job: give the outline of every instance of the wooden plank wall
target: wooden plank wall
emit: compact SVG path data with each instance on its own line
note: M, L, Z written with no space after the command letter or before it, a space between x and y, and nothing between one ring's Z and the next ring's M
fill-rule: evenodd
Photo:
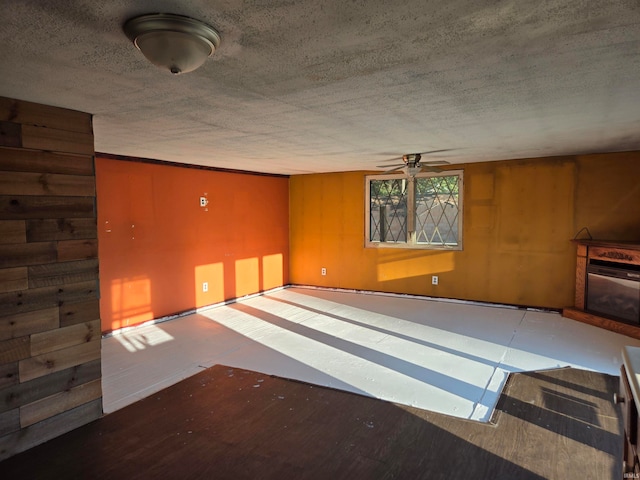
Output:
M96 202L92 118L89 114L0 97L0 461L91 421L102 415Z

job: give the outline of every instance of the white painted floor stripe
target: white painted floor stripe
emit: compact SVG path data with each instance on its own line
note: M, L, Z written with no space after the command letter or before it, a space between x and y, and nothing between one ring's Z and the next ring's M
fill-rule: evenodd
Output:
M223 364L344 390L468 419L488 422L509 373L570 366L617 375L624 345L640 346L640 341L564 318L554 313L429 300L412 297L300 288L287 288L158 324L143 326L103 339L103 401L106 414L119 409L215 364Z

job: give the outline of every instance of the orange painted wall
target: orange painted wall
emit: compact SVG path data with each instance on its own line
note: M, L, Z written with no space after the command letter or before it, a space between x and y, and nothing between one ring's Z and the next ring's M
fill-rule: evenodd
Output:
M288 178L212 171L156 164L107 159L96 156L96 171L102 331L106 332L183 311L208 305L287 284L289 267L288 214ZM199 198L206 195L209 202L206 208L200 207ZM202 292L202 282L208 282L208 292Z
M640 152L477 163L464 165L464 251L405 250L364 247L364 172L355 172L293 176L290 180L291 242L291 283L402 293L552 308L561 308L573 303L575 267L575 247L570 241L582 227L588 227L595 239L640 240ZM431 285L431 275L439 275L439 286ZM321 267L327 268L327 276L321 276Z

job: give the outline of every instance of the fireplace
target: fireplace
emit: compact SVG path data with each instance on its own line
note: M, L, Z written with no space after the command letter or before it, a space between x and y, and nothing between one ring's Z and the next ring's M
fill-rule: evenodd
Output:
M620 242L589 240L573 240L577 247L576 270L576 285L574 306L563 309L563 316L640 339L640 242Z
M586 294L586 311L640 326L640 266L597 260L590 260L587 269Z

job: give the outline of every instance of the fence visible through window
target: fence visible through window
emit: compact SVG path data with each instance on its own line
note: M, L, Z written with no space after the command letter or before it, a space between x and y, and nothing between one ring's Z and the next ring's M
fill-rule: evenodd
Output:
M439 174L419 174L414 177L403 175L367 176L367 246L388 246L422 248L446 248L461 249L461 210L462 172L456 171Z
M440 245L458 245L458 217L459 211L458 202L459 192L457 176L434 176L432 177L416 178L415 212L416 224L416 243L422 243Z
M385 242L407 242L407 179L402 179L376 180L371 181L370 210L370 241Z

